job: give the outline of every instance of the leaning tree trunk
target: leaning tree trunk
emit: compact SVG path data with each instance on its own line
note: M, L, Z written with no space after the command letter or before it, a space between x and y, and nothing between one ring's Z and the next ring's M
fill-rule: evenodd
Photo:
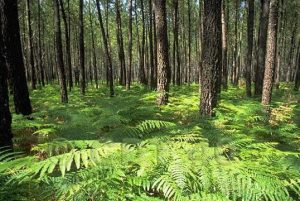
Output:
M261 7L260 22L259 27L258 46L258 55L256 68L255 73L255 95L257 95L257 96L262 94L263 84L263 79L265 68L265 61L266 49L266 45L268 30L268 20L269 10L270 0L261 0Z
M27 10L27 17L28 35L28 43L29 59L31 74L31 83L32 89L36 90L36 71L34 61L34 55L33 40L33 36L31 24L31 13L30 0L26 0Z
M4 52L3 48L4 44L3 45L2 28L2 23L0 19L0 73L0 124L0 147L2 147L6 146L12 148L13 146L12 142L11 123L12 120L11 115L9 108L9 107L8 87L7 82L8 74L6 64L5 66ZM3 9L4 5L2 0L0 3L0 9ZM3 16L2 18L2 12L0 12L0 16L2 20Z
M86 83L85 76L85 58L84 41L84 30L83 13L83 0L79 0L79 51L80 69L80 84L81 94L85 94Z
M269 21L268 26L268 34L266 54L265 67L264 82L263 86L262 101L262 105L267 106L271 104L272 91L274 75L274 70L276 58L277 38L278 13L279 7L279 0L271 0L270 5Z
M67 103L68 101L67 89L66 82L66 78L64 66L63 57L62 43L61 34L61 26L59 8L59 0L54 0L55 21L55 39L56 51L56 55L58 67L58 73L60 85L61 97L61 102L63 103Z
M202 64L203 68L202 69L201 90L200 113L203 116L213 116L213 110L217 105L217 101L218 95L217 91L218 77L218 71L221 70L222 62L222 47L221 8L221 1L217 0L205 0L204 5L204 15L203 36L204 40L203 41Z
M109 85L110 91L110 96L112 97L114 96L113 79L113 74L112 61L109 49L108 38L108 34L105 33L105 31L102 16L100 5L100 4L99 0L96 0L96 4L98 13L98 17L100 25L102 35L105 49L105 54L107 62L108 68Z
M166 4L166 0L154 0L155 18L156 29L157 45L157 65L158 63L157 70L158 68L157 75L157 93L158 91L157 104L160 105L164 105L168 103L169 89L170 68L169 64L168 51L168 38L167 33Z
M245 70L246 88L246 94L249 98L251 95L251 72L252 60L253 46L254 28L254 0L248 0L248 11L247 34L248 39L247 48L246 68Z
M15 110L17 114L28 115L32 113L32 109L30 100L25 72L25 65L24 65L22 49L20 37L20 31L18 17L18 13L17 0L0 0L2 16L1 17L3 24L3 35L5 51L6 59L6 64L12 75L13 85L13 90Z

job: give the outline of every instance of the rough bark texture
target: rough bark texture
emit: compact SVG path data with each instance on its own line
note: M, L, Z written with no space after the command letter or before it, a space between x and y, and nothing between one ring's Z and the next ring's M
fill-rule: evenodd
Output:
M248 0L248 10L247 35L247 41L248 39L247 46L247 50L246 67L245 71L246 87L246 94L249 98L251 95L251 74L252 60L253 46L254 28L254 0Z
M222 36L222 83L223 89L227 90L228 89L228 85L227 81L228 79L228 75L227 60L228 52L227 41L228 43L227 34L227 25L225 12L226 10L226 4L225 0L222 0Z
M153 43L153 21L152 4L152 0L149 0L149 34L149 53L150 51L149 59L149 63L150 67L149 72L150 76L148 76L149 80L148 81L148 85L149 85L151 89L155 89L155 82L154 77L155 79L154 70L155 72L154 60Z
M142 19L142 43L140 53L139 75L139 79L142 84L146 85L147 83L145 72L145 64L144 60L145 50L145 36L146 38L145 31L145 20L144 7L144 3L145 2L141 1L141 5ZM137 9L138 8L134 9L137 10ZM135 2L137 3L136 0Z
M268 28L268 32L267 47L266 51L265 70L263 88L262 101L262 105L267 106L271 104L272 91L274 75L274 70L276 58L277 33L278 17L279 1L277 0L271 0L270 5L270 10Z
M93 68L94 69L90 70L91 77L91 81L93 77L92 74L94 75L94 77L96 88L97 89L99 88L98 77L97 60L96 54L95 37L93 22L92 18L92 14L91 5L90 6L90 11L89 16L91 32L92 48L92 62ZM93 70L93 73L92 72Z
M260 22L259 27L258 46L258 55L256 68L255 73L255 95L261 95L262 93L263 86L263 82L265 67L264 69L265 64L266 46L267 37L268 31L268 20L269 10L270 0L261 0L261 7Z
M170 71L168 53L168 40L167 31L166 8L166 0L154 0L155 12L156 35L157 39L157 65L158 63L157 70L158 68L157 75L157 93L158 91L157 104L160 105L164 105L168 103L169 83L169 77Z
M300 41L299 39L298 46L298 60L296 64L296 70L295 85L294 90L297 91L299 91L300 89Z
M179 16L178 5L178 0L173 0L174 11L173 12L173 21L174 19L173 28L174 36L173 55L173 61L174 69L173 73L175 77L175 82L178 87L181 83L181 72L180 59L180 55L179 36L179 19L178 14ZM175 67L176 65L176 69Z
M202 65L203 67L202 71L201 88L200 113L203 116L209 116L213 115L213 110L217 104L217 96L218 72L221 68L222 62L222 48L221 15L221 1L217 0L205 0L204 5L204 15L203 36L204 40L203 41Z
M96 0L96 4L98 13L98 18L100 25L100 27L104 44L106 60L107 60L107 65L109 81L110 95L112 97L114 96L113 79L113 72L111 56L110 54L108 40L107 36L108 36L105 32L104 25L103 21L102 16L100 5L100 4L99 0Z
M31 85L32 89L36 89L36 71L34 63L34 57L33 40L33 36L31 24L31 7L30 0L26 0L27 12L27 17L28 35L28 45L29 57L29 61L31 73Z
M23 60L23 56L20 37L20 31L18 19L18 13L17 0L0 0L2 16L1 17L2 21L3 35L6 61L7 67L11 73L12 77L13 85L13 91L15 110L17 114L28 115L32 113L32 109L30 100L25 72L25 66Z
M85 94L85 89L86 85L85 80L85 59L84 42L84 30L83 13L83 0L79 0L79 57L80 63L79 61L80 67L80 84L81 94Z
M2 23L0 19L0 71L0 124L0 147L7 146L12 148L12 140L11 125L12 117L11 119L11 114L9 108L8 85L7 84L7 68L5 64L5 60L3 56L4 54L3 49L4 43L3 45L2 28ZM3 5L1 1L0 8L1 9L3 9ZM1 20L2 18L2 13L0 13L0 18Z
M44 77L44 64L43 60L42 39L42 33L41 35L42 30L41 21L42 21L41 10L41 4L40 0L38 0L38 58L39 74L42 86L45 86Z
M67 103L68 101L67 89L66 82L66 78L64 66L63 57L62 43L61 34L61 24L60 19L59 4L59 0L54 0L55 21L55 38L56 52L56 56L58 67L58 73L60 85L61 98L61 102L63 103Z

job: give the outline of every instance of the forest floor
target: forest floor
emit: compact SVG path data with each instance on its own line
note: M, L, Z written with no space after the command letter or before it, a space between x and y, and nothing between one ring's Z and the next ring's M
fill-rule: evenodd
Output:
M201 188L211 200L217 200L214 196L234 196L241 197L249 195L249 185L245 189L246 193L234 186L235 181L227 181L226 177L237 177L238 182L245 177L248 183L253 182L252 190L253 196L273 196L272 193L282 200L290 196L294 198L300 191L299 184L294 193L289 187L288 193L280 189L281 181L285 189L289 186L289 181L296 181L299 177L300 155L300 94L292 91L287 85L274 92L272 109L270 117L265 113L261 106L258 98L246 98L243 88L231 88L226 92L222 92L219 105L214 118L199 118L199 94L197 85L172 87L170 94L170 104L159 108L155 105L156 93L148 90L139 85L135 85L129 92L120 87L116 87L116 97L109 98L107 90L105 86L98 89L89 89L85 96L80 95L79 90L75 89L69 94L69 104L60 104L59 88L50 86L31 92L31 97L34 111L32 121L18 115L13 115L13 130L16 149L26 152L33 157L36 163L59 156L72 150L94 149L100 147L109 163L101 162L107 165L113 163L118 172L118 176L122 178L122 193L119 189L95 193L95 189L85 194L109 200L120 200L116 197L128 197L132 198L138 196L145 200L152 196L159 198L176 198L182 196L196 194L197 183L201 183ZM76 197L79 201L82 195L79 191L62 188L57 186L56 193L62 200ZM74 159L73 165L80 169L94 163L92 155L86 156L81 153L82 159ZM75 169L69 167L59 158L57 171L68 178ZM263 192L267 185L252 175L262 175L270 179L274 190ZM45 170L41 168L36 171L42 178L47 170L51 176L54 170L44 164ZM125 184L130 174L131 178L140 178L140 184ZM135 187L140 185L144 187L144 192L136 191ZM197 173L202 172L200 182L195 182ZM194 172L192 181L184 172ZM205 182L204 176L210 177L210 182ZM106 182L106 188L114 184ZM203 170L203 163L209 169ZM183 161L184 167L177 164ZM105 178L111 178L105 172ZM128 150L134 149L133 155ZM179 173L186 176L180 178ZM223 164L221 168L216 164ZM217 189L212 190L212 186ZM177 169L186 169L181 171Z

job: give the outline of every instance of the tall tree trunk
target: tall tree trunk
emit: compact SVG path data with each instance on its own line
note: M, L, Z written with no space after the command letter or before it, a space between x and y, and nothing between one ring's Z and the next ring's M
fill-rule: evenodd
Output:
M150 67L150 72L149 81L148 83L151 89L155 89L155 77L154 73L155 69L154 64L153 40L153 21L152 4L152 0L149 0L149 46L150 58L149 56L150 63L149 61Z
M80 84L81 94L85 94L86 83L85 72L85 58L84 41L84 27L83 12L83 8L84 4L83 0L79 0L79 51L80 69Z
M17 0L0 0L1 4L1 9L2 14L1 18L3 25L3 34L4 44L6 59L6 63L8 68L12 75L13 85L13 90L15 110L17 114L28 115L32 113L32 109L30 100L25 72L25 67L23 59L23 55L20 37L20 31L18 13L18 9Z
M141 5L142 19L142 42L140 54L141 55L140 57L139 70L139 74L140 82L145 85L147 84L145 73L145 64L144 60L145 54L145 20L144 7L144 3L145 2L141 1ZM135 1L136 3L137 5L137 1ZM137 10L137 8L134 9Z
M67 103L68 101L67 89L66 82L66 78L64 66L63 57L62 41L61 36L61 24L60 19L59 4L59 0L54 0L55 21L55 36L56 52L56 56L58 67L58 73L60 85L61 98L61 102L63 103Z
M157 69L158 69L157 74L157 89L158 93L157 102L158 105L164 105L168 103L169 89L170 68L169 64L168 51L168 44L167 27L166 4L166 0L154 0L156 29L157 45L157 54L158 58L157 63L158 64Z
M249 98L251 95L251 72L252 60L253 46L254 28L254 0L248 0L248 13L247 32L247 37L248 41L247 46L247 50L246 67L245 71L246 87L246 94Z
M33 40L33 36L31 24L31 7L30 0L26 0L27 12L27 17L28 35L28 47L30 64L31 76L31 83L32 89L36 90L36 71L34 61L34 55Z
M72 69L71 54L70 34L70 27L69 23L71 23L67 21L67 18L64 7L63 0L59 0L62 14L62 16L64 23L65 30L66 48L66 58L67 62L68 76L69 90L71 91L73 87ZM68 4L69 4L69 0L68 0ZM69 5L68 6L69 8Z
M2 21L1 21L4 17L2 11L4 8L4 1L2 0L0 2L0 10L1 8L0 17L0 48L0 95L0 147L8 146L8 147L12 148L13 146L12 140L11 125L12 119L11 114L9 108L9 103L8 88L7 81L8 75L7 68L5 64L4 53L4 51L3 46L4 48L2 33ZM17 20L18 18L14 19Z
M299 21L295 20L293 28L291 40L289 53L288 62L288 66L286 77L286 82L291 82L293 79L293 62L294 54L296 46L296 40L298 25L297 27L298 22ZM297 19L297 14L296 12L295 19Z
M239 12L240 0L235 0L235 20L234 27L235 25L234 38L234 59L233 57L234 64L232 70L232 76L231 80L232 84L236 86L238 85L237 81L238 63L238 40L239 36L238 33L238 28Z
M114 96L113 79L113 72L111 56L110 54L108 40L107 35L105 31L103 22L102 15L101 11L100 4L99 0L96 0L96 4L98 12L98 17L100 25L100 27L102 34L105 50L105 54L107 62L108 68L107 66L108 71L109 83L110 92L110 96L112 97Z
M191 44L192 44L191 33L192 29L191 31L191 3L190 1L192 0L187 0L188 6L188 66L187 81L189 85L191 81L191 50L192 52L191 47L192 49Z
M173 73L175 77L175 82L178 87L181 83L181 74L180 59L180 55L179 36L179 17L178 4L178 0L173 0L174 11L173 12L173 30L174 34L173 57L174 72ZM177 66L176 64L177 62Z
M39 50L38 54L39 60L38 58L40 73L40 77L42 86L45 86L44 77L44 68L42 48L42 44L41 27L41 4L40 0L38 0L38 52Z
M90 16L89 16L91 32L92 48L92 58L93 70L94 78L96 86L96 89L98 89L99 85L98 81L98 77L97 60L96 54L95 39L94 27L93 25L92 14L91 3L90 6Z
M202 71L201 88L200 115L204 116L213 116L213 110L217 105L217 101L218 95L217 95L218 73L217 71L221 69L222 63L222 38L221 15L221 1L217 0L204 0L204 15L203 36L204 39L203 42L202 63L203 67Z
M131 84L132 65L132 13L133 7L132 0L129 0L129 9L128 7L129 13L129 27L128 44L128 63L127 76L126 89L129 90L130 90Z
M122 23L120 11L120 0L116 0L115 2L116 14L117 33L118 53L120 65L120 78L119 83L124 86L126 85L126 69L125 56L123 40L122 25Z
M298 54L297 59L298 57L298 62L296 62L296 71L295 84L294 89L295 91L299 91L300 89L300 39L298 42Z
M277 38L278 15L279 5L279 0L271 0L270 5L269 19L268 26L268 32L267 47L266 51L265 68L264 80L262 98L262 105L267 106L271 104L272 91L274 75L274 70L276 58Z
M225 0L222 0L222 9L221 13L222 21L222 85L224 90L227 90L228 88L228 82L227 84L228 76L227 61L228 53L228 49L227 45L228 41L227 30L227 23L228 23L226 19L228 19L225 17L227 17L225 13L226 13L226 4Z
M260 95L262 94L263 84L263 79L265 68L264 69L265 65L266 45L267 38L268 30L267 32L268 26L268 20L269 10L270 0L261 0L261 8L260 19L259 28L258 47L258 55L256 68L255 73L255 95L259 96Z

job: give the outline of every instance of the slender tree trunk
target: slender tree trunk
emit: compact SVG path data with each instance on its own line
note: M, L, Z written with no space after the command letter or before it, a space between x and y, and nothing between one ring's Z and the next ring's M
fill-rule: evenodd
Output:
M189 85L191 81L191 50L192 52L191 47L192 49L191 45L192 43L191 34L191 3L190 1L192 0L187 0L188 6L188 66L187 81Z
M226 9L226 4L225 0L222 0L222 37L222 85L224 90L226 90L228 89L228 85L227 81L228 79L228 74L227 63L228 51L227 42L228 44L227 27L226 14L225 15Z
M96 2L98 13L98 17L102 34L104 44L105 48L105 54L107 62L108 68L107 66L108 71L109 83L110 92L110 96L112 97L114 96L113 79L113 72L111 56L110 54L108 41L107 36L107 34L105 32L104 25L103 23L101 11L100 4L99 0L96 0Z
M178 86L181 84L181 74L180 59L180 55L179 36L179 17L178 4L178 0L173 0L173 4L174 8L173 15L174 24L173 25L174 38L173 53L173 59L174 59L173 63L174 67L174 71L173 73L175 77L175 81ZM176 64L177 62L177 66ZM176 69L175 67L176 65ZM176 73L176 77L175 75Z
M300 39L298 42L298 57L297 55L298 61L296 63L296 71L295 84L294 89L295 91L299 91L300 89Z
M28 115L32 113L32 109L30 100L25 72L25 67L23 59L23 55L20 37L20 30L18 18L18 11L17 0L0 0L1 4L1 9L2 14L1 18L3 25L3 35L6 61L7 67L11 73L12 77L13 85L13 90L15 110L17 114Z
M126 89L129 90L130 90L131 84L132 65L132 13L133 7L132 0L129 0L129 27L128 44L128 63L127 76Z
M58 73L60 85L61 97L61 102L63 103L67 103L68 101L67 89L66 82L66 78L64 66L63 57L62 41L61 36L61 24L60 19L59 4L59 0L54 0L55 21L55 31L56 51L56 55L58 67Z
M40 0L38 0L38 52L39 50L38 54L39 60L38 58L40 73L40 77L42 86L45 86L44 77L44 70L42 50L42 46L41 29L41 4Z
M203 116L213 116L213 110L217 105L217 100L218 96L217 91L218 78L217 71L221 69L222 63L222 37L221 14L221 1L217 0L205 0L204 5L204 15L203 36L204 40L203 41L202 66L203 64L202 74L200 110L200 114Z
M168 103L169 89L170 68L169 64L168 51L168 44L167 27L166 4L166 0L154 0L155 12L155 18L157 42L157 52L158 58L157 62L158 66L157 65L158 70L157 77L157 89L158 93L157 102L158 105L164 105Z
M245 71L246 87L246 94L249 98L251 95L251 72L252 60L253 46L254 28L254 0L248 0L248 13L247 32L247 37L248 41L247 46L247 50L246 67Z
M117 33L118 53L120 65L120 78L119 83L124 86L126 85L126 68L124 46L123 41L122 24L121 16L120 11L120 0L116 0L115 2L116 14L117 32Z
M59 0L62 14L62 16L64 23L65 30L66 48L66 58L67 62L68 76L69 90L71 91L73 87L72 69L71 54L70 36L70 32L69 25L70 22L67 21L67 18L64 7L63 0ZM68 2L69 4L69 1Z
M27 17L28 35L28 47L30 64L31 76L31 83L32 89L36 90L36 71L34 61L34 55L33 40L33 36L31 24L31 7L30 0L26 0L27 12Z
M85 58L84 41L84 31L83 8L84 4L83 0L79 0L79 51L80 69L80 84L81 94L85 94L86 83L85 72Z
M2 147L6 146L10 148L14 147L13 146L12 140L11 125L12 119L11 114L9 108L9 103L8 88L7 81L8 75L7 68L5 64L4 53L4 48L3 50L4 44L3 45L2 26L2 21L1 21L4 17L1 10L0 15L0 46L0 93L0 147ZM0 9L3 10L5 6L4 5L4 1L2 0L0 2Z
M144 60L145 54L145 22L144 5L144 1L141 1L141 5L142 19L142 42L140 54L141 55L140 57L139 70L139 74L140 82L145 85L147 84L145 73L145 64ZM134 9L137 10L137 9L138 8ZM135 2L137 3L136 0Z
M291 82L293 77L293 62L294 54L296 46L296 37L298 26L297 27L298 21L296 20L295 21L293 28L292 34L290 47L288 60L288 64L287 68L288 66L286 77L286 82ZM295 20L296 18L297 19L297 15L296 13Z
M274 75L274 70L276 58L277 38L278 13L279 7L279 0L271 0L270 5L269 19L268 26L268 33L267 46L265 64L265 69L264 80L262 98L262 105L267 106L271 104L272 91Z
M268 25L268 20L269 10L270 0L261 0L261 9L260 20L259 29L258 48L258 55L256 68L255 73L255 95L259 96L260 95L262 94L263 84L263 78L265 69L265 65L266 45L267 37L268 31L267 33Z
M149 0L149 50L150 54L149 61L150 59L149 65L150 63L150 68L149 85L151 89L155 89L154 70L155 72L154 61L153 43L153 21L152 4L152 0Z
M96 86L96 89L98 89L99 85L98 81L98 77L97 60L96 54L95 39L94 27L93 25L92 14L91 3L90 5L90 16L89 16L91 31L92 48L92 56L93 66L93 70L94 78Z

